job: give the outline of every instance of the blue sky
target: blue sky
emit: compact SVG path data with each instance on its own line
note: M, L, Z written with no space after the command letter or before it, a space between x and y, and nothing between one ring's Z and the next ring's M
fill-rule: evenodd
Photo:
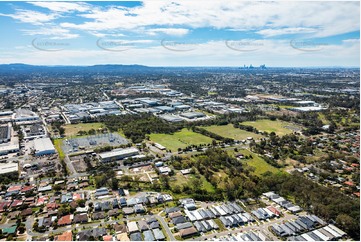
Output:
M58 1L44 2L24 2L16 1L0 3L0 63L18 63L56 65L130 64L140 64L152 66L242 66L246 64L289 67L326 66L345 66L360 67L360 3L356 1L350 2L325 1L315 2L297 2L217 1L192 0L172 1L151 0L153 1L111 2L99 1L83 2Z

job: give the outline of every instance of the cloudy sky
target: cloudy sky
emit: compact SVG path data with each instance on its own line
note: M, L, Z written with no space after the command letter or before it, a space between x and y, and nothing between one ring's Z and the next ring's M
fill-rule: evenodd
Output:
M358 67L360 63L360 3L356 1L349 2L325 1L316 2L222 1L185 0L173 1L150 0L142 2L99 2L95 1L83 2L56 1L44 2L0 2L0 63L18 63L56 65L128 64L140 64L152 66L240 66L252 64L256 66L263 64L269 66L290 67L347 66Z

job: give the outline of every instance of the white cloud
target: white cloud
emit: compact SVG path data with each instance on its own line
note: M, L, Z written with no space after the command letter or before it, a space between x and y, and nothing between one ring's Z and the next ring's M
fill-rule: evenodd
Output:
M27 2L29 3L36 6L49 9L49 10L57 12L69 12L73 11L84 12L90 10L91 10L91 6L85 3L65 2L41 2L37 1L39 2Z
M209 2L184 0L175 2L155 1L145 1L142 6L132 8L111 6L107 8L93 7L92 11L78 15L89 20L82 23L74 23L68 22L62 23L63 27L85 30L105 30L120 29L129 30L157 26L172 28L177 27L196 28L209 27L219 29L248 30L257 31L263 28L270 29L269 32L273 30L272 36L279 33L283 30L292 32L303 30L306 34L310 34L313 29L318 31L311 33L315 36L322 37L335 35L359 30L359 3L355 2L276 2L224 1L215 0Z
M178 36L183 36L189 33L189 31L188 29L180 28L153 28L155 29L150 29L146 30L146 33L150 35L155 35L159 33L162 33L167 35Z
M15 14L4 14L0 13L0 17L1 16L9 17L24 23L29 23L35 25L43 25L43 24L51 21L57 18L60 15L54 14L56 13L47 14L35 11L29 10L17 10Z
M227 47L223 41L212 41L194 46L193 51L179 52L168 50L159 44L148 48L139 48L135 46L124 52L114 52L102 50L77 50L65 49L56 53L36 50L30 47L27 52L23 49L16 52L9 53L5 51L0 53L0 58L3 63L9 63L20 62L34 64L40 64L55 65L67 63L73 65L114 64L142 64L152 66L242 66L245 64L252 64L255 66L262 64L269 66L284 66L293 67L302 66L359 66L359 43L345 43L338 45L328 45L318 51L311 52L307 52L295 49L290 46L290 42L286 40L264 40L262 48L253 52L247 52L235 51Z
M50 39L71 39L78 38L79 36L79 34L70 33L70 30L61 28L59 27L46 27L48 28L43 28L32 30L22 30L22 32L26 35L39 35L50 36Z
M288 28L270 29L265 29L255 32L262 35L266 37L271 37L280 35L295 34L305 34L314 33L318 31L318 30L314 28L309 28L298 27L294 28Z

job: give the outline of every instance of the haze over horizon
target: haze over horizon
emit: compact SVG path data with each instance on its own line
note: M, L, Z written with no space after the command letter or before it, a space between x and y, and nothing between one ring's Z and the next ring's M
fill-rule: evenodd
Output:
M0 64L23 63L34 65L70 65L85 66L103 64L134 64L159 67L205 67L209 66L220 67L236 67L246 65L260 66L265 63L267 67L360 67L360 27L359 23L360 13L360 2L269 2L179 1L165 2L161 1L103 2L0 2L0 20L3 24L0 32L3 37L0 41Z

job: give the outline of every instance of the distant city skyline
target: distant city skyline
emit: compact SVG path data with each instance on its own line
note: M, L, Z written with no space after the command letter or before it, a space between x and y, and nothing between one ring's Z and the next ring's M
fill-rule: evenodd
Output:
M360 5L359 1L349 2L324 1L314 2L297 2L211 1L187 1L156 1L100 2L96 1L86 2L55 1L49 2L0 2L0 35L0 64L21 63L36 65L61 65L136 64L150 66L239 66L248 65L259 66L263 64L269 67L360 67Z

